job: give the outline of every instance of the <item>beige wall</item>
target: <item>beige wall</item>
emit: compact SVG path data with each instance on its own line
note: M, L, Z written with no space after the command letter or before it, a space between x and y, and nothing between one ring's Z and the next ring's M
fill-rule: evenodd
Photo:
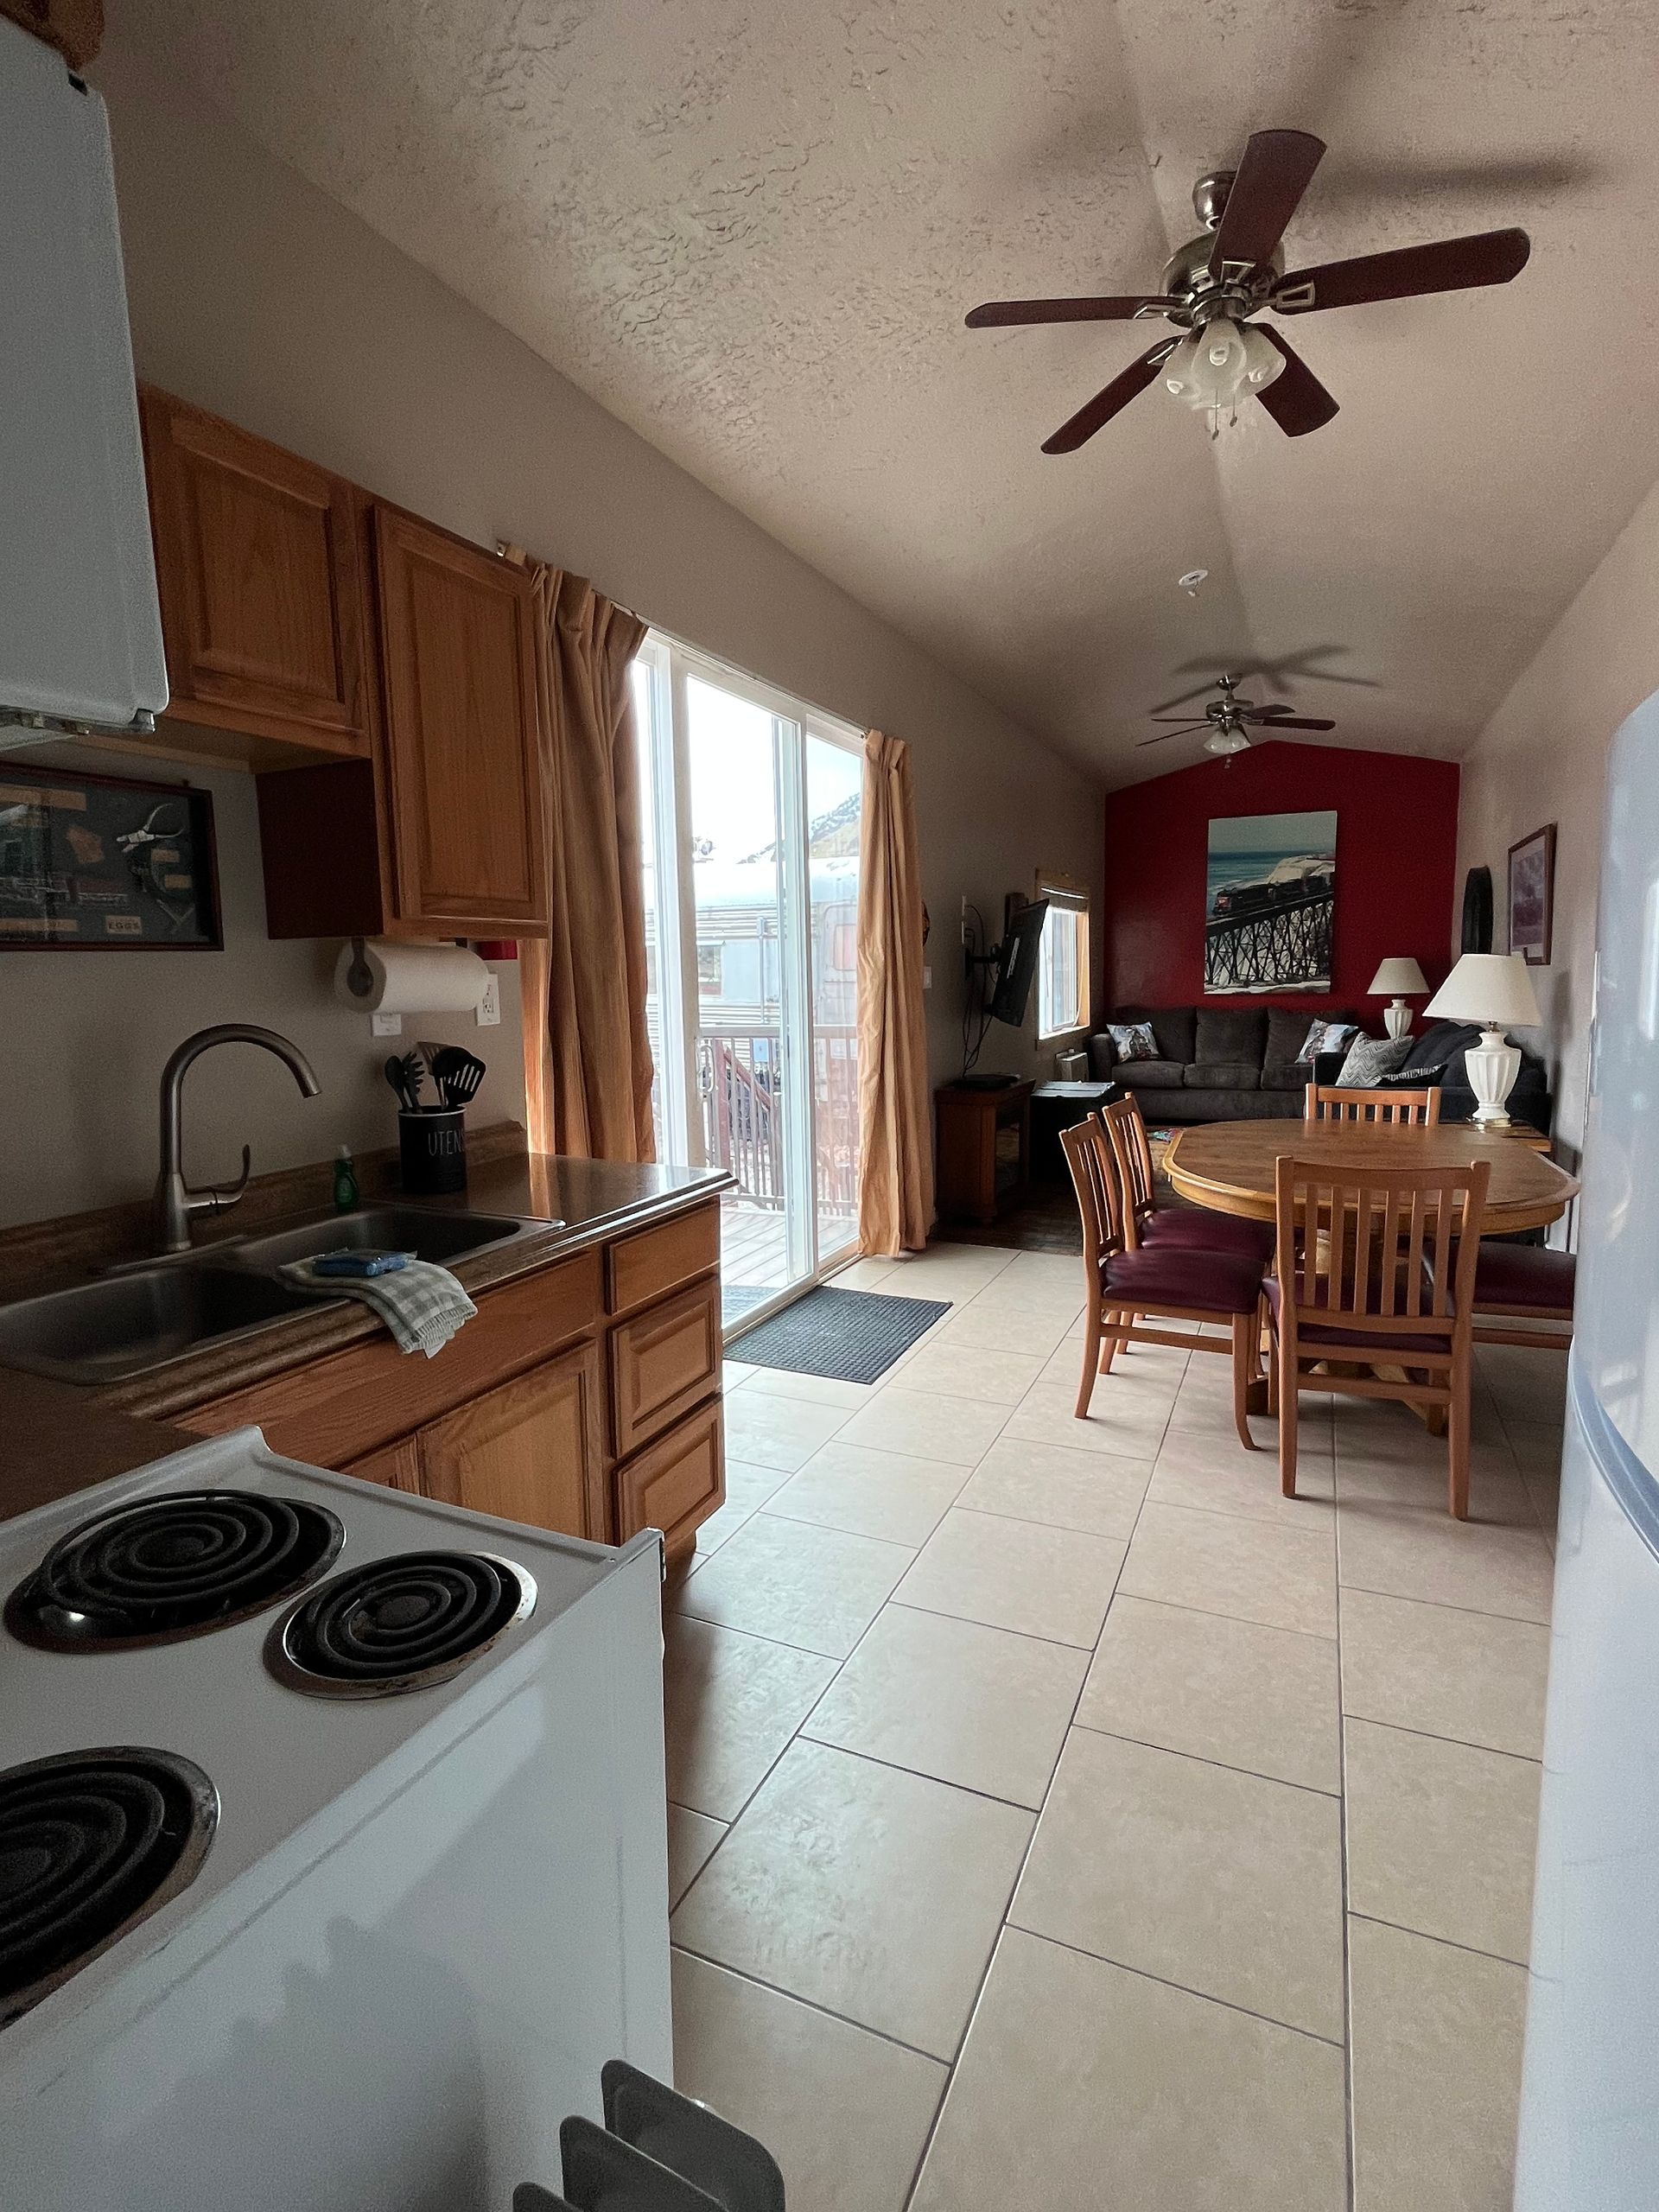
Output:
M933 917L931 1045L936 1076L951 1071L962 1004L955 917L963 892L989 913L1044 865L1099 885L1101 791L880 620L678 469L506 334L171 81L162 57L124 52L118 22L93 76L111 111L136 354L140 373L484 543L506 538L583 574L653 622L860 725L887 728L914 747L925 888ZM388 1049L325 992L334 947L270 944L264 937L250 783L215 774L229 937L225 955L60 960L49 955L0 956L0 1015L13 1065L30 1071L22 1131L9 1142L0 1220L24 1219L137 1194L154 1175L155 1085L168 1050L206 1020L257 1018L288 1030L316 1059L325 1096L303 1107L281 1067L238 1052L191 1077L192 1172L219 1174L245 1139L265 1169L389 1138L378 1069ZM493 1105L515 1111L516 1002L510 991L503 1028L473 1039L498 1065ZM1034 1035L995 1031L985 1065L1037 1065Z
M1631 709L1659 687L1659 486L1655 486L1521 675L1464 761L1459 868L1485 864L1492 869L1497 918L1494 949L1506 950L1506 858L1510 846L1550 821L1558 826L1552 959L1549 968L1533 971L1544 1024L1528 1040L1549 1058L1556 1098L1556 1127L1564 1148L1575 1157L1584 1130L1605 776L1611 738Z

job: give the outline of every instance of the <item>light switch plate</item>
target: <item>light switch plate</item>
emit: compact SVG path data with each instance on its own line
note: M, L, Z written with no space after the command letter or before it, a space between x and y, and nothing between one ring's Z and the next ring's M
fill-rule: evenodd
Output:
M403 1030L403 1019L401 1015L384 1013L374 1013L370 1015L372 1037L381 1038L402 1037Z
M489 976L483 995L475 1010L475 1024L480 1027L499 1026L501 1020L501 1011L499 978L493 970Z

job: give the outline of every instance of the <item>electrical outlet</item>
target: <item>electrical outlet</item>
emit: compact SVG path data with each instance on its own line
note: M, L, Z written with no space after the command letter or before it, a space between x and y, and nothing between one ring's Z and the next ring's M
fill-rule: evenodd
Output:
M931 989L932 976L931 965L925 965L923 971L923 990L928 990Z
M403 1031L403 1016L395 1014L374 1013L370 1015L372 1038L390 1038L401 1037Z
M499 978L494 972L490 972L484 993L475 1010L475 1024L480 1027L499 1026L501 1020L501 1010Z

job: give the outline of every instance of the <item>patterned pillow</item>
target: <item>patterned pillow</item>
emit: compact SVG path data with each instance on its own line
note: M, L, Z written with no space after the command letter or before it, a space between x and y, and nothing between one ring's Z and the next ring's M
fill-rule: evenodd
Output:
M1146 1020L1123 1024L1108 1025L1107 1033L1111 1038L1119 1063L1156 1060L1160 1056L1159 1050L1150 1023Z
M1358 1033L1357 1024L1321 1020L1314 1020L1309 1029L1298 1058L1298 1061L1311 1062L1321 1054L1345 1050Z
M1429 1088L1442 1085L1448 1072L1448 1062L1440 1062L1420 1066L1402 1066L1395 1071L1382 1074L1376 1080L1380 1087Z
M1374 1086L1380 1077L1399 1069L1411 1046L1409 1038L1375 1039L1361 1036L1349 1049L1337 1079L1338 1087L1367 1088Z

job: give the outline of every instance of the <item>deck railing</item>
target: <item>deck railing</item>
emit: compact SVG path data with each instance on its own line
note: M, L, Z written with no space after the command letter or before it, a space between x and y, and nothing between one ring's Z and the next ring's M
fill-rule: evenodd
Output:
M784 1201L781 1033L774 1027L737 1031L700 1029L696 1038L696 1071L706 1159L729 1166L744 1196L757 1205L781 1210ZM812 1071L819 1211L850 1216L855 1211L858 1121L856 1036L852 1027L818 1027L813 1037Z

